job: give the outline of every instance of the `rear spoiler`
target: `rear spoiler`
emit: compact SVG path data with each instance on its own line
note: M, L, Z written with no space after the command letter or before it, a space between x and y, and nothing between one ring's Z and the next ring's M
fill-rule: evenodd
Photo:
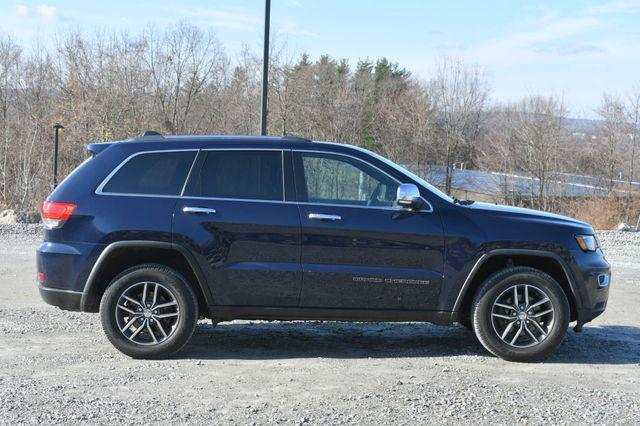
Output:
M90 152L91 152L92 156L95 156L109 147L114 144L111 142L106 142L104 143L93 143L85 144L84 147Z

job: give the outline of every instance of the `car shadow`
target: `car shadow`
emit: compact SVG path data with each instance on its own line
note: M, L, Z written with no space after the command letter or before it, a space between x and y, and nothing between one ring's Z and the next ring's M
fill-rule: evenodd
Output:
M423 323L351 323L310 321L306 322L240 322L222 323L217 325L199 324L189 344L179 353L178 358L201 359L243 359L332 358L380 358L458 356L491 356L480 344L471 332L461 327L446 327ZM596 327L585 327L584 332L579 334L569 331L566 339L557 352L545 361L551 363L608 364L640 364L640 327L608 325Z

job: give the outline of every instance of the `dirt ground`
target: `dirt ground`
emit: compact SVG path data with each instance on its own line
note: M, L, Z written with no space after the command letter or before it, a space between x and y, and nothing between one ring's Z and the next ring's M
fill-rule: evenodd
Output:
M39 236L0 232L0 423L145 423L310 424L522 423L532 424L555 423L640 423L640 238L611 233L600 237L614 269L609 306L604 315L586 326L582 335L571 331L556 354L542 364L519 364L506 362L489 355L466 329L419 324L308 322L279 323L237 321L218 325L200 324L192 341L176 358L164 361L135 361L117 352L103 335L97 315L64 312L42 303L36 288L34 258Z

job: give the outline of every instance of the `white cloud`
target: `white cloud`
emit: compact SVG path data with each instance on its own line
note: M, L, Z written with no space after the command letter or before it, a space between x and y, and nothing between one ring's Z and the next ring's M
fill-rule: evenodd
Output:
M16 13L21 17L28 17L29 15L29 10L27 6L21 4L17 4L19 5L16 5Z
M39 16L45 20L49 21L54 20L57 16L58 11L57 7L51 5L43 4L38 7L38 12Z
M588 7L585 11L587 14L596 15L615 14L624 13L640 13L640 0L615 0Z

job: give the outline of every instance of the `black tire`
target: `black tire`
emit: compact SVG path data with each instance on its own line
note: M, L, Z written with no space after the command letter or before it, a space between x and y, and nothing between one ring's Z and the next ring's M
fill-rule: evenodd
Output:
M489 352L508 361L525 362L536 362L542 360L554 352L564 339L570 319L570 307L565 293L561 286L549 275L539 270L529 267L510 267L493 274L485 281L476 294L472 304L472 321L474 332L481 343ZM494 326L493 317L494 304L501 295L509 293L505 292L513 286L527 284L543 291L546 295L553 310L553 322L544 338L540 338L540 343L535 343L531 337L531 347L517 347L503 340ZM525 320L517 323L523 323L524 327ZM514 312L510 315L519 315ZM514 328L513 334L518 331ZM536 330L532 325L531 329Z
M121 352L133 358L144 359L160 359L170 357L183 348L189 340L194 332L198 316L198 305L197 298L193 290L184 277L174 270L165 266L157 264L144 264L127 269L112 280L101 300L100 311L102 326L105 333L110 342ZM125 291L135 285L143 282L158 283L175 299L176 312L179 312L170 332L166 333L168 337L158 343L140 344L128 339L120 329L116 312L118 302ZM149 336L154 333L149 334L144 328L140 335L145 333ZM152 339L156 340L155 334ZM160 334L160 339L164 338Z

